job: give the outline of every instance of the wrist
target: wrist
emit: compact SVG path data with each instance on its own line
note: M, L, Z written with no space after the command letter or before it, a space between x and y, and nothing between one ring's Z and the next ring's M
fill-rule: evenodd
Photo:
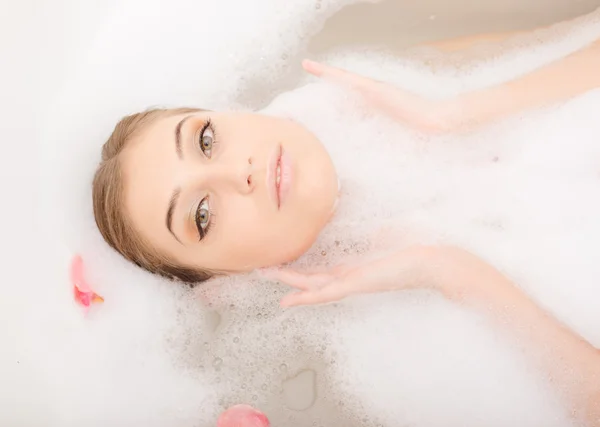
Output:
M442 248L432 253L433 279L436 284L436 289L453 301L460 302L488 300L498 298L515 287L502 273L492 266L469 252L456 248Z
M430 107L426 114L430 115L431 128L435 131L444 132L450 132L457 131L470 126L476 123L478 118L477 99L469 94L464 94L452 98L436 101Z
M425 100L422 104L419 114L425 120L421 125L424 130L436 132L446 132L455 130L460 122L462 121L462 110L458 98L451 98L453 99L435 100Z
M508 115L512 109L518 110L516 104L516 98L512 92L512 86L508 85L497 86L464 93L451 100L451 110L449 113L449 119L454 129L470 128L481 124L485 124L504 117Z

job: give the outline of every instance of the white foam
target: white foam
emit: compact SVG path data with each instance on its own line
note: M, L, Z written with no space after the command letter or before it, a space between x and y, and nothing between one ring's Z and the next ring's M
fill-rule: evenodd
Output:
M152 105L191 105L213 108L263 105L289 79L310 35L334 12L351 1L296 2L266 1L128 1L111 18L48 117L45 151L44 190L40 204L49 240L47 254L54 264L46 282L37 284L45 300L32 302L32 314L23 325L30 369L42 374L28 378L40 401L53 389L52 403L32 417L52 417L60 425L212 425L218 411L233 403L248 402L268 413L273 425L397 425L398 419L419 426L456 425L569 425L563 410L534 368L521 357L506 337L499 334L481 318L426 294L377 297L325 307L281 311L276 303L287 289L251 276L220 279L202 288L205 306L188 294L123 262L102 244L91 215L89 183L104 140L120 115ZM324 84L311 84L280 96L263 112L295 118L314 131L330 150L340 174L343 192L336 218L312 250L297 263L301 267L332 264L379 249L433 239L468 247L506 271L540 304L598 346L600 315L594 308L600 271L593 255L600 229L596 224L600 208L596 192L598 176L598 93L591 93L561 107L529 115L459 138L424 138L380 117L366 117L350 96ZM376 52L332 52L329 61L378 78L386 78L431 96L444 96L510 78L580 48L600 34L596 12L583 25L545 42L530 40L527 50L508 51L460 69L450 63L438 72ZM72 252L83 253L91 280L107 302L83 321L71 302L66 277L67 260ZM283 383L308 368L315 372L315 403L306 411L294 411Z
M29 373L23 387L38 391L27 396L30 413L3 411L2 419L10 423L57 423L53 425L166 425L183 426L213 423L219 410L218 385L204 369L201 358L211 349L204 344L211 339L212 316L173 285L148 276L120 260L102 244L91 215L90 180L102 145L119 116L155 105L195 105L207 108L235 106L243 88L268 74L274 83L309 35L317 31L324 20L349 1L321 1L319 10L303 1L281 3L277 1L133 1L121 2L86 51L87 56L75 64L57 101L46 111L44 134L40 145L42 190L35 208L43 231L37 239L53 269L42 280L15 292L24 294L17 300L32 308L23 315L22 356L27 355ZM66 272L73 253L83 254L91 281L107 301L85 321L73 303ZM28 298L29 294L40 295L39 301Z
M535 370L523 360L521 354L508 346L502 336L491 333L485 319L464 311L437 298L428 298L421 295L400 296L386 295L355 301L359 308L354 319L341 324L338 337L340 348L336 375L347 394L347 403L361 402L365 411L373 416L375 421L387 426L400 425L439 426L455 425L476 426L536 425L559 426L571 425L568 419L560 410L560 402L536 375ZM377 330L377 339L372 337ZM379 310L373 310L375 304Z
M596 197L600 157L597 136L600 131L596 116L600 99L600 91L592 92L561 106L525 115L463 137L420 138L384 119L361 117L348 108L348 96L321 84L308 86L280 97L270 108L297 119L319 135L333 155L341 177L343 190L337 219L321 237L315 248L300 261L299 265L336 264L347 257L348 245L363 255L379 247L383 250L390 242L399 247L416 242L438 241L468 248L494 264L517 282L534 300L595 345L600 345L600 317L596 308L600 270L595 260L595 245L600 233L596 219L600 213L600 203ZM333 334L340 359L333 383L360 402L387 426L399 421L416 425L480 425L486 417L499 425L568 425L563 406L556 404L556 390L544 388L543 373L527 363L509 341L489 341L495 332L472 317L441 304L416 306L407 303L408 296L399 296L394 304L385 297L366 305L360 316L346 311ZM300 98L327 100L318 111L296 100ZM408 354L403 348L418 340L419 346ZM382 226L388 238L385 242L376 234ZM338 246L335 241L343 240L345 247Z

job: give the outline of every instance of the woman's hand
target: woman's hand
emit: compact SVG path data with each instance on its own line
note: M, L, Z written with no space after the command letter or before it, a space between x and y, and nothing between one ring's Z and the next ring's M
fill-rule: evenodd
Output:
M263 271L262 275L269 279L278 280L301 291L282 298L281 305L285 307L318 304L334 302L354 294L416 289L429 289L441 292L450 299L459 299L469 293L471 289L484 282L494 283L507 282L500 273L491 266L468 252L454 247L437 246L414 246L378 260L354 266L342 266L325 273L301 273L288 269L272 269Z
M493 267L467 251L452 247L417 246L396 253L382 259L360 265L338 268L328 273L304 274L286 270L268 270L264 275L300 289L299 293L288 295L282 301L283 306L314 304L333 302L354 294L409 289L430 289L440 291L448 298L488 314L490 321L514 334L514 338L519 340L519 347L535 361L567 401L567 408L580 420L591 426L600 426L600 352L590 344L537 305L518 287Z
M507 82L462 94L449 100L438 101L427 99L382 82L378 82L343 70L306 60L302 63L305 70L314 75L356 90L374 108L378 109L396 119L420 130L438 132L458 131L482 125L509 117L516 114L566 101L600 87L600 39L582 49L533 71Z
M453 101L431 100L398 88L391 84L373 80L347 71L308 60L304 60L303 67L306 71L315 76L354 90L362 96L369 106L382 112L399 121L423 131L438 132L453 130L458 123L459 108Z

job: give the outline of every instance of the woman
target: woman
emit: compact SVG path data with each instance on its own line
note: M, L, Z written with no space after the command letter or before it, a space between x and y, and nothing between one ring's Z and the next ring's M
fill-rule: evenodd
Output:
M154 273L189 283L199 282L215 275L253 271L292 262L310 249L335 211L338 197L338 180L332 159L315 135L295 122L269 116L181 109L177 110L155 110L127 117L120 122L103 149L102 160L94 181L94 210L97 224L106 241L127 259ZM467 251L446 246L414 246L359 265L313 274L303 274L289 270L263 270L263 274L301 290L284 298L282 306L335 302L352 294L418 288L432 288L454 301L475 309L485 311L502 326L508 325L521 341L532 343L531 349L553 348L541 357L543 367L554 384L566 395L574 416L590 425L600 425L600 352L539 308L503 274ZM427 131L450 132L485 123L528 109L540 107L575 97L600 86L600 40L572 55L508 83L441 101L430 101L388 85L312 62L303 63L309 73L357 89L375 108L385 111L390 117ZM481 40L500 40L506 36L487 36L437 45L444 49L465 48Z

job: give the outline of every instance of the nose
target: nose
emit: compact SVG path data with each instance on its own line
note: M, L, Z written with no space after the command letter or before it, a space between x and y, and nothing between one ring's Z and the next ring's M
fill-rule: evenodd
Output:
M217 191L232 191L239 194L251 194L255 187L255 183L253 179L253 167L251 158L247 158L245 161L231 162L221 162L203 165L200 169L203 169L202 180L206 182L206 186L210 187Z

